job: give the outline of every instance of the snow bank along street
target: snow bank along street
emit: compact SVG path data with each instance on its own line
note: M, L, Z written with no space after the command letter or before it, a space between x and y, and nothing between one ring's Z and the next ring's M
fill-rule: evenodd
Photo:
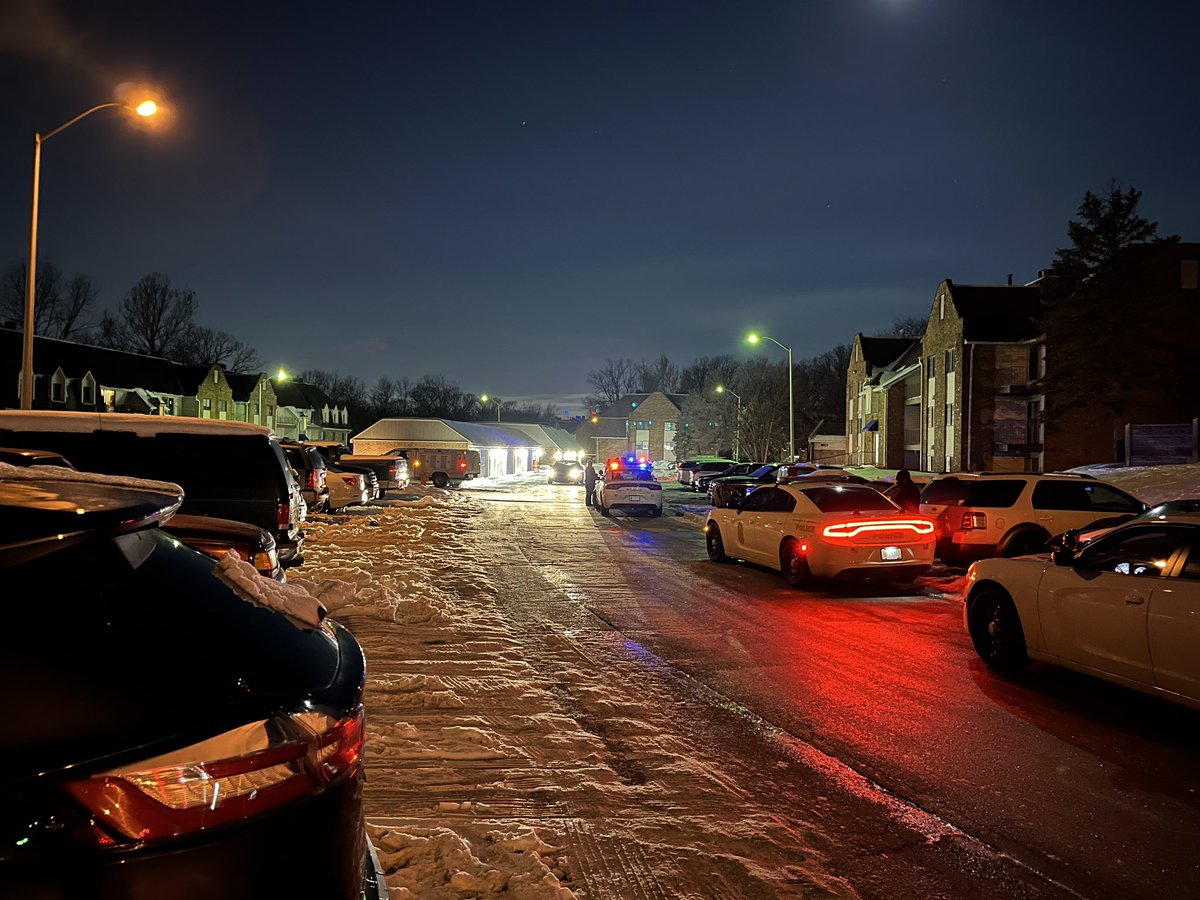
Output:
M1051 881L876 785L839 761L775 728L669 665L591 611L648 587L629 582L613 560L604 529L622 527L585 510L579 490L535 485L530 483L488 491L417 490L411 499L310 521L306 580L343 580L353 588L320 591L321 602L352 629L368 654L367 814L393 896L561 898L839 896L1069 896Z

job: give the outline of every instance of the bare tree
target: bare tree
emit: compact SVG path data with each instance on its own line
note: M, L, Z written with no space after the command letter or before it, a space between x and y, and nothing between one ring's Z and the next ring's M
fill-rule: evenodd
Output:
M85 314L95 301L97 292L89 276L77 274L67 279L58 267L50 262L39 263L35 287L34 328L35 334L58 339L70 339L86 330ZM0 320L13 322L23 328L26 293L27 262L19 261L11 264L0 279Z
M200 365L220 364L230 371L241 373L258 372L261 367L257 353L253 348L224 331L192 324L181 339L172 357L178 362Z
M183 344L191 327L195 306L194 291L174 288L168 277L156 272L145 276L128 292L115 316L106 315L101 327L101 339L111 341L110 346L143 354L173 358Z
M663 353L654 363L648 363L644 360L637 365L634 380L640 387L641 392L649 393L655 391L676 392L680 378L680 370L678 366L670 362L669 358Z
M878 336L885 337L918 338L923 337L927 324L927 319L913 316L897 319L889 328Z
M710 392L718 385L734 386L740 363L732 355L722 355L714 357L700 357L682 369L678 382L678 390L682 393Z
M596 409L606 407L615 403L623 396L633 391L636 379L635 367L631 359L606 359L603 368L588 374L587 379L594 391L585 399L589 407Z
M368 399L374 415L378 419L396 416L397 396L396 384L390 379L385 376L380 378L370 390Z

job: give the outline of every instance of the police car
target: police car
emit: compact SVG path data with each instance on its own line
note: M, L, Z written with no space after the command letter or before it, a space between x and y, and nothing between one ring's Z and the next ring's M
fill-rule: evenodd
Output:
M927 517L904 513L891 501L867 485L820 480L810 484L792 483L757 488L735 509L713 508L705 526L707 552L714 562L726 562L734 558L765 565L780 571L791 586L804 587L813 577L908 582L928 572L934 560L935 523Z
M651 460L644 456L629 455L608 460L605 465L603 479L596 485L596 503L602 515L609 516L614 509L647 513L653 516L662 516L662 488L653 477Z

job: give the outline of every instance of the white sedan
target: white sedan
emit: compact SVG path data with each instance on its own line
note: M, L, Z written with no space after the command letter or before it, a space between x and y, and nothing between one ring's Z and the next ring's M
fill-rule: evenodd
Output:
M1032 657L1200 709L1200 540L1200 514L1192 513L1133 520L1100 536L1081 548L1068 542L1050 555L980 560L969 569L963 619L979 657L998 670L1017 670Z
M726 562L732 557L779 569L791 586L802 586L813 577L884 580L891 582L909 582L928 571L934 560L935 533L932 519L906 513L872 487L848 483L819 482L764 486L748 495L736 509L713 508L705 525L708 555L714 562Z
M615 469L611 468L605 472L605 478L596 484L596 503L602 515L608 517L613 509L635 512L644 512L654 516L661 516L663 507L662 486L655 480L651 471L638 467L620 467Z

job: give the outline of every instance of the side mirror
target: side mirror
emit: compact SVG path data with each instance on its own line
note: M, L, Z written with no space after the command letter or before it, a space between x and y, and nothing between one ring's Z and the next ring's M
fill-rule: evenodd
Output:
M1051 540L1052 560L1056 566L1068 566L1073 564L1076 553L1080 546L1080 532L1076 529L1071 529Z

